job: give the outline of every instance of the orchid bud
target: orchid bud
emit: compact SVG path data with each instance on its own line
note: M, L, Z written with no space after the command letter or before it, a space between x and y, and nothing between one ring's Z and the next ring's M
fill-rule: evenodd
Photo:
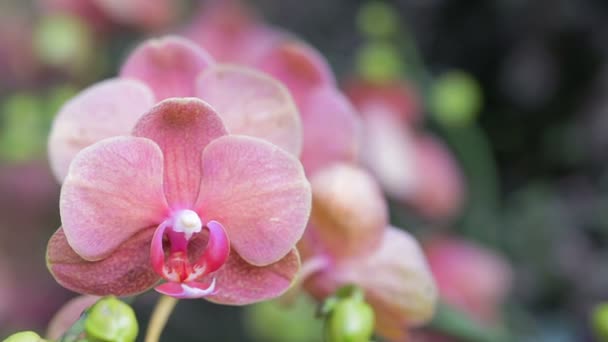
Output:
M24 332L19 332L12 335L5 339L3 342L43 342L47 340L42 339L39 335L31 331L22 331Z
M440 76L436 81L432 88L431 99L431 106L436 119L445 125L452 126L464 125L474 120L482 106L482 91L477 81L470 74L460 71L451 71Z
M135 341L138 333L138 323L133 309L128 305L115 297L111 296L102 299L92 306L88 312L88 316L85 322L85 330L90 342L130 342Z
M357 25L360 31L370 37L380 38L389 36L395 33L398 29L400 19L396 13L395 8L387 3L378 1L373 1L365 4L360 8L357 18Z
M356 61L358 73L365 79L371 82L381 83L392 81L400 76L404 72L405 68L402 57L396 46L390 43L381 41L364 44L358 51Z
M603 342L608 341L608 303L603 302L596 306L592 313L592 318L591 316L592 324L592 328L595 335L598 341Z
M325 337L327 342L368 342L373 334L375 316L372 308L364 301L362 291L356 287L348 286L337 291L337 297L329 298L327 302L331 304L323 309L329 310L329 312L325 327Z

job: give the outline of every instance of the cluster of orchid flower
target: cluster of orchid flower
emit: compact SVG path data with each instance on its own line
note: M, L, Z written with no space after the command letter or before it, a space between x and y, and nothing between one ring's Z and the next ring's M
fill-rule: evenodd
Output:
M53 172L62 185L60 203L62 225L49 240L46 263L59 284L78 293L99 296L133 296L153 288L166 296L183 299L203 298L218 304L245 305L280 297L290 288L303 289L321 302L346 285L356 285L373 311L376 334L394 342L408 339L408 328L422 325L432 318L438 296L436 286L423 252L415 238L402 229L391 226L384 192L409 204L430 217L450 217L456 213L462 201L462 181L453 160L436 139L415 131L420 118L410 115L415 100L403 85L379 86L357 81L350 84L343 95L325 59L313 48L290 35L256 21L232 0L209 9L179 36L167 36L142 42L126 59L117 77L92 85L65 104L56 117L49 140L49 155ZM87 297L75 304L79 311L93 303L98 297ZM64 332L57 327L49 338L59 338Z

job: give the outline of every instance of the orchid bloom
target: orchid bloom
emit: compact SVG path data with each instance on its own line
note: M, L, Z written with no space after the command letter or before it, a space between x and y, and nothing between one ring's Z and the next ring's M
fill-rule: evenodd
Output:
M334 162L355 162L358 156L359 132L359 122L353 106L337 87L337 83L329 65L322 55L312 47L290 36L289 34L267 26L257 18L238 0L212 1L209 6L203 8L202 16L191 24L184 34L191 39L207 49L214 57L223 62L240 63L254 67L272 76L285 84L294 98L301 117L303 129L303 142L301 159L308 176Z
M444 236L434 238L424 243L424 249L432 272L437 282L441 297L448 303L466 312L481 322L490 323L496 323L500 317L500 306L508 294L512 281L512 268L504 258L487 249L467 241Z
M289 153L266 141L244 136L228 135L220 118L209 105L195 98L174 98L162 101L137 121L131 136L114 137L102 140L81 151L72 162L61 190L60 211L63 225L50 240L47 257L50 270L61 285L78 292L97 295L128 295L144 291L161 279L167 281L155 288L159 292L179 298L207 297L212 301L228 304L245 304L277 296L287 289L299 267L299 258L294 246L304 232L310 208L310 189L300 163Z
M342 286L355 283L364 290L366 298L375 311L377 333L394 341L400 341L406 338L408 328L426 323L432 317L437 296L434 282L421 249L415 239L403 230L390 226L388 222L388 209L379 189L373 179L363 170L347 164L336 164L320 171L312 177L313 207L309 227L298 246L304 261L302 275L305 289L318 299L325 298Z
M296 158L301 148L300 120L290 95L279 82L257 71L214 63L207 53L183 38L167 37L145 42L133 51L122 67L121 76L92 86L64 105L54 122L49 141L49 154L54 173L63 184L60 206L63 226L49 242L48 264L56 279L64 286L79 292L101 295L110 294L121 295L142 292L162 278L168 281L157 288L160 292L183 298L206 296L221 303L242 304L276 296L286 289L299 266L299 260L293 246L303 233L310 205L310 190ZM265 141L231 135L227 133L263 137ZM267 279L264 288L253 284L255 279ZM197 95L207 102L190 97Z
M421 118L417 97L407 85L400 83L378 84L361 81L350 81L346 87L346 92L360 112L363 120L363 139L366 143L361 150L362 161L378 180L385 192L390 196L408 204L427 217L437 219L448 219L456 215L462 206L464 195L463 177L457 163L444 144L431 135L419 132L417 126Z

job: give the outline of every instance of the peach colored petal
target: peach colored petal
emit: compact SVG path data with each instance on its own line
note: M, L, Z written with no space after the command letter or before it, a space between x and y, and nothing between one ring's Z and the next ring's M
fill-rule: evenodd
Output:
M233 251L226 264L216 272L208 275L202 279L209 281L214 277L216 280L216 293L205 298L216 303L230 305L246 305L278 297L287 291L296 275L300 266L300 260L296 249L292 249L287 255L274 263L261 267L251 265L241 258L237 253Z
M115 137L103 140L86 148L77 155L72 164L61 191L60 204L60 212L64 231L70 246L83 258L91 261L103 259L137 232L151 226L157 226L168 213L168 206L162 188L163 164L163 156L158 146L148 139L131 137Z
M300 154L302 145L302 130L299 113L287 89L278 81L262 73L249 68L227 65L214 65L206 70L197 81L198 97L207 102L218 112L230 133L258 137L269 141L297 156Z
M69 245L63 230L60 228L50 239L47 249L47 265L53 276L60 285L75 292L102 296L106 295L127 296L141 293L152 287L159 279L158 275L154 272L149 262L149 245L155 228L146 229L139 232L126 241L110 255L104 259L92 262L85 260L75 253Z
M416 326L426 323L432 318L437 298L437 290L423 254L416 240L406 232L390 226L384 233L381 247L374 254L358 258L354 258L338 263L333 267L311 277L305 284L306 289L317 298L323 298L345 284L356 284L364 289L367 301L371 304L378 320L376 328L379 334L391 338L399 339L405 337L405 331L408 326Z
M315 235L318 243L323 245L327 253L335 257L343 257L367 255L373 252L380 245L385 227L388 223L388 208L378 186L369 174L363 170L347 164L335 164L316 173L311 180L313 199L313 207L311 217L311 222L315 227L309 231Z
M341 161L346 162L355 162L358 156L360 133L360 123L353 108L346 98L335 89L325 87L316 90L297 104L301 113L304 133L304 144L301 159L308 175L312 175L319 169L332 163Z
M144 82L152 89L158 100L174 97L187 97L195 95L195 80L204 69L213 62L212 58L203 50L190 41L176 36L167 36L159 39L151 39L139 45L129 56L123 65L120 72L120 77L137 79Z
M164 157L164 190L172 209L188 208L195 203L199 190L201 179L201 157L203 149L213 140L227 133L222 121L212 108L202 101L195 98L175 98L165 100L155 106L150 112L140 119L133 131L133 135L153 139L160 147Z
M89 295L83 295L71 299L60 308L55 314L49 323L46 335L46 338L53 340L57 340L79 319L83 312L100 299L102 297Z
M54 121L50 134L48 145L50 163L53 171L58 180L62 182L67 174L70 163L77 153L84 148L102 139L119 135L127 135L140 117L154 105L155 99L150 89L144 84L136 80L114 79L109 79L96 84L86 89L69 101L62 107Z
M304 232L310 211L311 201L310 185L298 160L275 145L259 139L243 136L227 136L218 139L209 144L203 153L201 190L196 206L204 221L215 220L223 225L236 252L246 261L257 266L263 266L273 263L282 258L292 249Z

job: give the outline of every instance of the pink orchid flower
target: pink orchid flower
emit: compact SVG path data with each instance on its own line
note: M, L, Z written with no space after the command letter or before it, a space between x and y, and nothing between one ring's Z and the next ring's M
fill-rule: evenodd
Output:
M352 81L345 86L347 94L360 111L363 121L363 140L367 143L362 146L361 157L362 161L378 180L384 190L388 195L409 205L425 216L435 219L448 219L453 217L459 212L464 200L464 180L456 161L444 144L436 138L428 134L420 132L417 127L420 117L416 96L411 88L401 83L373 84L360 81Z
M404 340L407 335L407 328L421 325L431 319L436 301L435 285L421 249L415 239L403 230L390 226L388 222L388 210L379 188L370 175L361 169L347 164L336 164L320 171L312 177L313 207L309 227L298 246L304 261L301 275L305 289L318 299L323 299L344 285L355 284L361 287L365 292L366 299L374 309L376 318L376 329L379 334L394 341Z
M424 243L424 249L432 272L437 282L441 297L448 303L466 312L481 322L488 323L497 323L500 319L500 306L504 301L510 289L512 281L512 269L508 262L502 257L487 249L470 242L455 238L442 236L434 238Z
M169 36L147 41L138 46L128 57L122 67L120 77L107 80L94 85L83 91L63 106L54 121L49 140L49 152L51 165L55 175L61 181L65 178L70 164L76 154L84 148L104 138L129 134L141 116L160 100L175 97L199 97L212 106L221 117L229 133L260 137L282 148L296 156L300 155L302 140L301 124L298 112L289 93L281 83L262 73L249 68L218 64L203 50L190 41L177 37Z
M306 222L310 196L304 176L298 173L299 162L290 156L299 154L301 142L300 122L297 111L286 89L276 80L253 70L216 64L204 51L188 41L176 36L146 42L135 49L122 67L121 76L90 87L63 106L54 122L49 141L49 154L54 173L60 181L64 180L61 205L63 226L50 241L48 255L50 268L59 282L76 291L94 294L126 294L140 292L154 284L161 277L170 281L156 289L180 298L211 295L211 299L219 302L241 304L277 295L287 287L299 264L297 254L290 250L303 232ZM75 179L117 177L118 171L135 176L138 163L150 172L138 182L126 179L98 181L83 189ZM268 142L256 147L260 141L241 138L223 152L210 147L219 145L211 142L228 133L264 137ZM117 137L131 134L155 140L163 152L160 156L142 141L119 141ZM87 191L99 190L99 196L112 194L124 200L108 206ZM104 168L103 158L114 151L123 151L114 168ZM249 285L256 278L269 278L268 287L242 290L240 285ZM202 174L197 159L205 147L205 156L217 156L207 161L206 173ZM199 184L205 184L209 196L219 196L212 206L199 189ZM137 204L144 206L136 210L122 212L122 206ZM212 272L218 280L215 293L210 279L204 277ZM257 167L241 171L236 164L247 162ZM177 131L173 117L184 119L184 125ZM92 164L108 173L89 174ZM198 95L208 103L185 97ZM150 244L151 252L142 253L142 247ZM251 206L250 200L261 200L258 206ZM227 196L232 196L235 203L229 206ZM242 233L231 233L242 229L241 224L248 226ZM269 174L256 174L256 170L265 171ZM284 190L280 184L293 187ZM221 178L211 182L210 176ZM229 244L233 248L228 258ZM156 101L168 99L155 106Z
M212 2L203 9L201 16L190 25L184 34L204 48L220 61L249 65L267 73L285 84L294 98L301 117L304 134L301 159L308 176L334 162L354 162L358 157L359 134L359 122L353 106L337 87L335 78L327 62L320 53L310 46L294 38L290 34L268 26L253 14L241 1L234 0Z
M193 298L206 297L215 302L227 304L245 304L278 296L287 289L299 267L299 258L294 246L304 232L310 208L310 189L301 165L291 154L268 142L252 137L229 135L220 118L209 105L195 98L172 98L161 102L138 120L131 135L104 139L82 150L72 162L62 187L60 205L62 226L49 241L47 258L50 270L61 285L78 292L97 295L128 295L144 291L163 278L166 282L156 287L159 292L179 298Z

